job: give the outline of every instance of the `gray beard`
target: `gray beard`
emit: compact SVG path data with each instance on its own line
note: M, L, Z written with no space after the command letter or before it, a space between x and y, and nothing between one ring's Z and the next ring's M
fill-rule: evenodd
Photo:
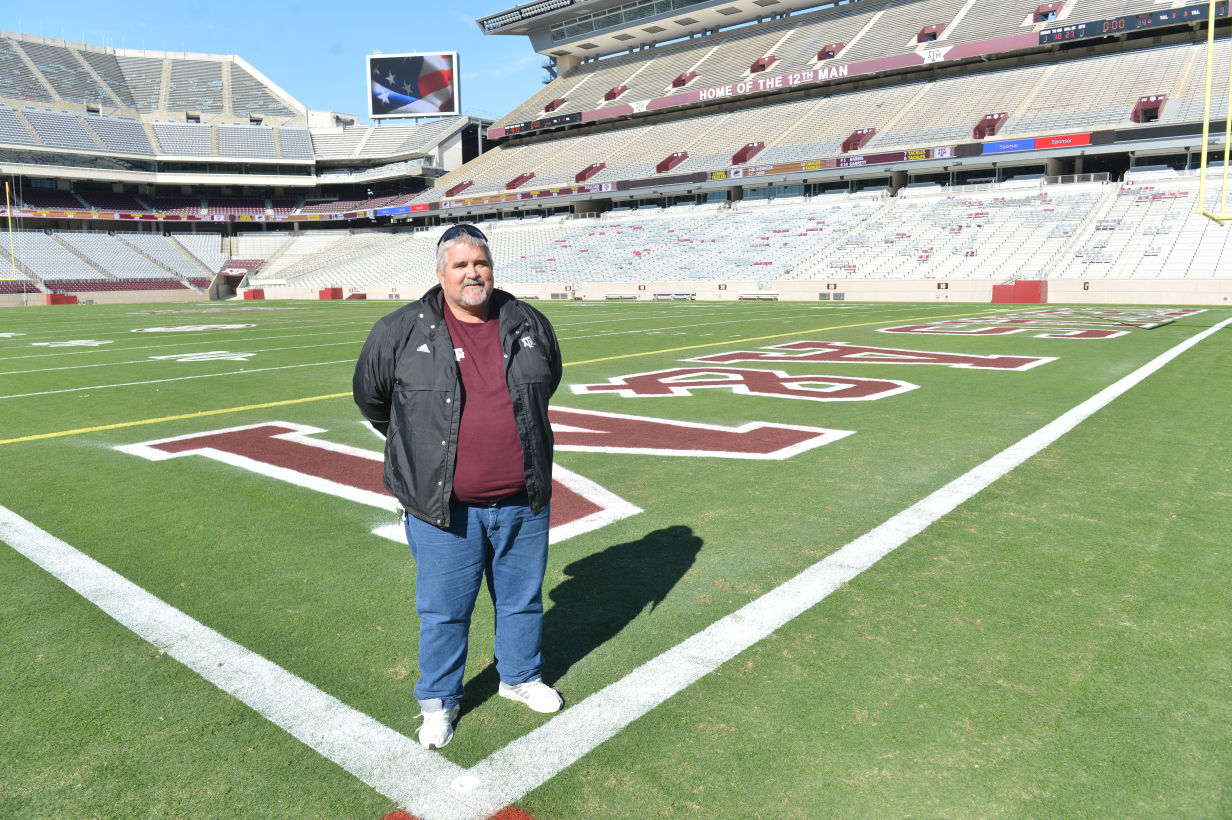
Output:
M488 299L490 295L488 291L484 288L482 282L464 282L461 292L461 301L468 306L475 307L484 304ZM479 285L481 289L478 296L471 295L467 288L471 285Z

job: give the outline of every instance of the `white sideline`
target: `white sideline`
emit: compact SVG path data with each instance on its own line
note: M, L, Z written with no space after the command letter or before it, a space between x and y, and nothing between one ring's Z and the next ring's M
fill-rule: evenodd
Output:
M327 758L335 762L383 794L401 802L406 786L425 776L449 782L463 769L322 691L261 656L228 639L0 505L0 538L133 632L225 692L232 695Z
M1037 453L1184 352L1232 323L1230 318L1187 339L781 585L551 719L467 770L420 746L186 615L0 505L0 538L121 623L423 820L471 820L490 816L556 775L634 720L821 601L902 544Z

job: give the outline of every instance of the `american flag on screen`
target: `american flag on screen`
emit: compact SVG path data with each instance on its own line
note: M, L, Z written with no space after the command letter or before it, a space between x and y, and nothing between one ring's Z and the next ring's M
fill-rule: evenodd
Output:
M454 86L455 72L453 55L445 54L394 57L372 61L371 91L372 116L421 115L454 113Z

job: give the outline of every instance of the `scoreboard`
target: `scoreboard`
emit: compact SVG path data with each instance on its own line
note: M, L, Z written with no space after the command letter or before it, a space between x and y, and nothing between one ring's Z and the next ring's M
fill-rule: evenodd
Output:
M1039 43L1043 45L1104 36L1117 35L1137 30L1175 24L1199 22L1208 19L1209 4L1203 3L1168 10L1124 15L1117 17L1044 29L1039 32ZM1228 17L1228 0L1216 3L1215 17Z
M563 125L581 122L582 118L581 112L575 112L552 117L548 117L535 120L506 126L504 131L505 135L512 135L524 132L558 127Z

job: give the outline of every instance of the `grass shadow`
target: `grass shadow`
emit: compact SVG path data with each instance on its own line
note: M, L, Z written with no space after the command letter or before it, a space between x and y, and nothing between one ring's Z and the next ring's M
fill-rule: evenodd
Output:
M689 526L678 525L656 530L636 541L614 545L570 563L563 570L568 577L547 594L553 606L545 612L543 626L545 663L542 676L548 684L557 681L575 664L616 636L649 606L653 612L693 564L704 542ZM496 693L500 681L494 662L470 680L462 707L464 713L476 708Z

